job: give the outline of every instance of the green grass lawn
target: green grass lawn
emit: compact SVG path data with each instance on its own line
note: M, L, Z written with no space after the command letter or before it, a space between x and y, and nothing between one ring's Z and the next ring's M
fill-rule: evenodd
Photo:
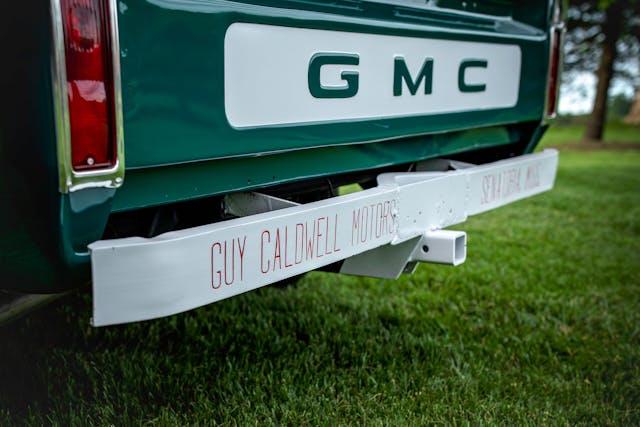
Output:
M395 282L312 272L296 286L282 288L269 287L170 318L130 325L95 329L89 327L90 301L86 295L75 295L0 330L0 424L123 425L223 424L228 425L421 425L426 423L543 425L640 424L640 152L562 152L556 189L550 192L471 219L460 228L468 232L468 259L461 267L422 265L415 274Z
M581 143L584 132L584 126L579 124L552 124L551 128L544 136L541 142L542 146L555 146L570 143ZM604 134L604 142L640 143L640 127L620 122L610 122L606 124Z

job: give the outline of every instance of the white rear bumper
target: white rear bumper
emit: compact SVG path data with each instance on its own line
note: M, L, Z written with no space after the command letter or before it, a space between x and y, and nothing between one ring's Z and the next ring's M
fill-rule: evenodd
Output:
M549 190L553 187L559 157L555 149L543 152L448 172L418 172L383 174L378 176L378 187L356 193L165 234L149 239L136 237L96 242L90 245L92 269L94 310L93 325L99 326L157 318L181 312L217 301L345 259L341 272L395 278L415 261L447 262L447 251L452 251L453 265L462 261L460 236L436 232L442 228L463 222L470 216ZM420 250L427 242L434 248L428 253ZM442 248L442 252L434 253L435 248Z

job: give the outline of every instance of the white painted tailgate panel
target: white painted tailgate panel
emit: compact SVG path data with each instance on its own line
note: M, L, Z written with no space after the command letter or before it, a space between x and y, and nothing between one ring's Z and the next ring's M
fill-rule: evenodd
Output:
M518 100L521 69L521 49L516 45L444 40L297 28L245 23L234 23L226 31L224 50L225 84L225 111L229 123L237 128L399 117L493 109L514 107ZM355 97L320 99L311 95L308 81L311 57L319 53L351 54L358 57L358 65L326 65L321 70L321 82L328 87L339 87L345 83L340 77L342 71L356 72L358 76L358 90ZM426 58L433 59L432 94L424 94L424 81L414 96L404 86L402 96L393 96L394 62L395 57L403 57L411 74L416 79ZM469 83L486 85L485 90L477 92L463 92L459 90L458 77L460 65L463 61L477 59L488 62L486 68L470 67L464 74Z

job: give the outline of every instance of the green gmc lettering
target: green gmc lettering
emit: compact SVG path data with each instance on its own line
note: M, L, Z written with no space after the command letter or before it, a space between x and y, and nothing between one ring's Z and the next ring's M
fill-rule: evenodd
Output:
M359 65L359 54L350 53L320 52L313 55L309 61L308 72L308 86L310 94L316 98L350 98L355 96L359 89L359 71L353 70L340 72L340 77L346 84L339 86L324 86L321 81L321 71L323 66L330 65L348 65L355 66ZM416 95L421 85L424 85L424 95L430 95L433 91L434 60L431 56L425 58L415 79L411 74L403 56L396 56L394 60L393 77L393 97L402 96L403 86L406 86L411 95ZM466 79L466 73L469 68L488 68L488 61L483 59L465 59L460 62L458 69L458 90L463 93L473 93L486 91L486 83L468 83Z
M359 55L355 54L339 53L315 53L310 60L308 70L308 85L309 91L314 98L350 98L357 94L359 86L359 75L358 71L342 71L340 75L341 79L347 83L342 86L323 86L320 78L321 68L326 65L359 65Z
M399 56L394 59L394 70L393 93L394 96L402 96L402 82L404 81L411 95L415 95L421 83L424 79L424 94L432 94L433 68L433 58L426 58L418 75L415 81L413 79L408 69L403 57Z

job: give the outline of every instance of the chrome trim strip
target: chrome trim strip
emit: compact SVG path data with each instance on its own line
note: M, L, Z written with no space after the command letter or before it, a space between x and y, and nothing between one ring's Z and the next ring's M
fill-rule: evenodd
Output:
M108 188L116 188L122 186L125 171L124 158L124 144L123 123L119 43L117 19L117 0L108 0L108 19L110 34L110 40L113 86L114 129L116 142L116 163L113 168L93 171L79 172L73 170L71 158L70 124L67 85L62 14L60 0L51 0L52 38L52 79L59 176L59 189L62 194L82 189L99 187Z
M68 173L70 169L70 138L68 102L66 88L66 72L64 46L64 37L60 0L51 0L51 7L52 31L52 55L51 62L55 125L57 146L59 177L59 190L63 193L67 192L72 183Z

